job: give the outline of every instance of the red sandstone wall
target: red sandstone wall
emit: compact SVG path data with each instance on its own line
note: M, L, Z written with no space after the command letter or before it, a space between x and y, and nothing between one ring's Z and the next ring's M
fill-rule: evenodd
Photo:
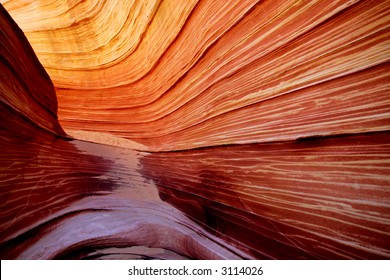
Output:
M56 119L56 98L53 86L45 71L37 59L23 34L4 9L0 6L0 147L0 259L98 258L139 258L176 259L180 258L213 259L226 258L230 259L253 258L252 254L247 254L208 232L178 210L160 199L157 188L152 181L146 181L139 171L141 167L138 158L145 155L131 150L67 139Z
M191 1L67 1L30 1L10 0L3 3L21 27L54 82L59 102L59 119L65 129L86 130L111 133L140 143L152 150L173 150L236 143L253 143L290 140L313 135L332 135L381 131L389 130L389 48L390 2L385 0L361 1Z
M5 258L226 258L328 259L353 258L373 259L390 257L390 106L390 14L390 1L182 1L140 1L133 5L126 1L1 1L25 33L44 68L40 64L21 31L2 8L0 20L0 145L3 149L0 154L0 257ZM92 141L103 142L111 146L64 140L65 133L57 121L56 93L58 100L58 115L61 124L69 134Z

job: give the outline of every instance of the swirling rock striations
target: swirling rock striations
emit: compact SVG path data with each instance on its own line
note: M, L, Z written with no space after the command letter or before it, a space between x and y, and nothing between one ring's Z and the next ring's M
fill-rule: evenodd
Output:
M177 150L225 144L252 143L292 140L303 136L318 135L330 135L388 130L388 100L390 3L386 0L356 1L248 1L81 1L39 1L8 0L4 5L22 28L54 82L59 102L59 120L65 129L70 129L106 132L138 142L152 150Z
M144 167L143 176L153 179L158 186L161 198L191 216L219 236L228 240L257 258L295 259L304 258L312 259L319 258L339 259L346 258L389 258L389 187L390 133L377 133L372 135L368 135L313 139L273 144L239 145L194 150L177 153L159 153L144 157L140 160Z
M0 145L5 148L0 152L0 257L5 258L39 259L44 258L190 258L362 259L390 259L390 1L365 1L55 1L0 0L21 28L22 32L2 7L0 21Z
M2 148L0 159L1 172L0 177L0 228L0 258L42 259L57 258L222 258L234 259L252 257L209 233L172 206L162 201L152 181L148 182L140 175L138 157L147 155L130 150L73 140L71 142L62 130L56 119L56 98L53 86L45 71L36 58L24 35L1 6L0 9L0 30L2 46L0 50L1 64L1 100L0 144Z
M49 131L55 134L65 136L65 134L58 122L57 117L57 102L54 87L49 77L37 58L35 54L24 35L11 18L2 7L0 42L0 50L1 58L0 71L1 75L0 94L2 110L1 125L2 129L9 128L20 134L28 133L32 123L45 130ZM16 123L12 126L6 123ZM15 119L11 118L15 115Z

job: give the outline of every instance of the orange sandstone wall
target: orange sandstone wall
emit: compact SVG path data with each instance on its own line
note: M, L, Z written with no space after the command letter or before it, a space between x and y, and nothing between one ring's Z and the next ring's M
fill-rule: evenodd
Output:
M57 135L66 136L58 122L57 117L57 101L53 85L49 77L37 58L35 54L21 30L11 18L5 10L1 6L1 12L0 23L1 27L0 40L0 53L1 57L0 70L0 91L1 119L0 126L3 131L12 130L21 136L24 134L27 137L32 126L37 126L42 129Z
M171 205L162 201L154 184L141 176L139 158L146 155L131 150L67 139L56 119L56 98L53 86L46 72L36 58L24 35L0 4L0 202L0 259L33 259L114 258L137 259L141 258L172 259L232 259L251 258L255 256L246 253L208 232Z
M45 69L39 63L23 34L2 8L0 20L0 146L0 257L29 259L50 258L172 258L234 259L238 258L315 259L390 259L390 1L110 1L54 1L0 0L22 29ZM70 135L108 144L102 145L68 139L57 120L57 102L59 122Z
M25 33L42 63L54 82L59 102L59 119L65 129L86 130L111 133L143 144L149 150L176 150L225 144L250 143L291 140L312 135L323 136L389 130L389 112L390 2L384 0L362 1L273 1L168 1L39 1L3 0L4 5Z

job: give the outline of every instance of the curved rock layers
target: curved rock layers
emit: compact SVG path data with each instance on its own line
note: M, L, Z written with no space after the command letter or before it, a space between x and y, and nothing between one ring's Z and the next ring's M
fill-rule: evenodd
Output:
M194 218L219 236L227 239L248 251L257 258L296 259L305 258L310 259L323 258L334 259L353 258L389 258L389 192L390 134L386 132L366 135L332 138L306 139L295 142L225 146L174 153L155 153L140 159L144 167L143 176L153 179L158 186L161 198Z
M69 258L246 259L386 259L390 258L390 45L390 1L101 1L54 1L0 0L24 32L0 6L0 146L4 147L0 153L0 257L5 258L38 259ZM67 133L76 138L90 141L72 140Z
M1 38L0 59L0 98L0 145L2 149L0 155L0 258L6 259L101 258L175 258L236 259L252 257L209 233L172 206L162 201L152 181L146 182L139 172L138 157L146 155L130 150L67 139L56 119L56 98L53 86L45 71L37 59L23 34L4 9L0 5L0 34Z
M0 93L2 112L1 125L2 129L8 128L17 130L13 133L26 134L31 128L32 123L41 128L57 135L66 136L58 122L57 117L57 101L53 85L49 77L37 58L23 33L2 7L0 42L0 49L1 59L0 70L1 76ZM8 124L14 123L13 127Z
M68 1L66 5L61 1L9 1L2 2L24 31L55 84L59 102L59 119L65 129L86 130L109 133L138 142L151 150L176 150L225 144L250 143L291 140L304 136L384 131L389 128L388 99L390 4L385 0L357 1L178 1Z

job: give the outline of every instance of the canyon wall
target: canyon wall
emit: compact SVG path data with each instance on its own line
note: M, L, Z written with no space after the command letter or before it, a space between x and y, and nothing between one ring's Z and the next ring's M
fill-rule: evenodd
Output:
M0 34L0 115L0 185L1 211L0 257L5 258L39 259L44 258L96 258L303 259L386 259L390 257L390 11L390 1L92 1L2 0Z
M44 69L35 56L26 38L4 9L0 6L0 31L1 41L0 56L1 60L0 93L0 144L2 148L0 156L0 229L0 259L13 259L126 258L186 259L191 258L218 259L222 258L237 259L253 257L210 233L174 207L160 199L157 188L152 181L147 181L140 172L139 158L148 154L126 149L73 140L63 132L56 118L57 102L53 85Z
M68 130L84 130L107 133L135 141L154 151L169 151L230 144L259 143L293 140L302 137L385 131L389 128L388 109L389 54L389 1L352 1L348 0L330 1L183 1L39 1L3 0L4 5L24 32L54 83L59 103L58 115L61 125Z

